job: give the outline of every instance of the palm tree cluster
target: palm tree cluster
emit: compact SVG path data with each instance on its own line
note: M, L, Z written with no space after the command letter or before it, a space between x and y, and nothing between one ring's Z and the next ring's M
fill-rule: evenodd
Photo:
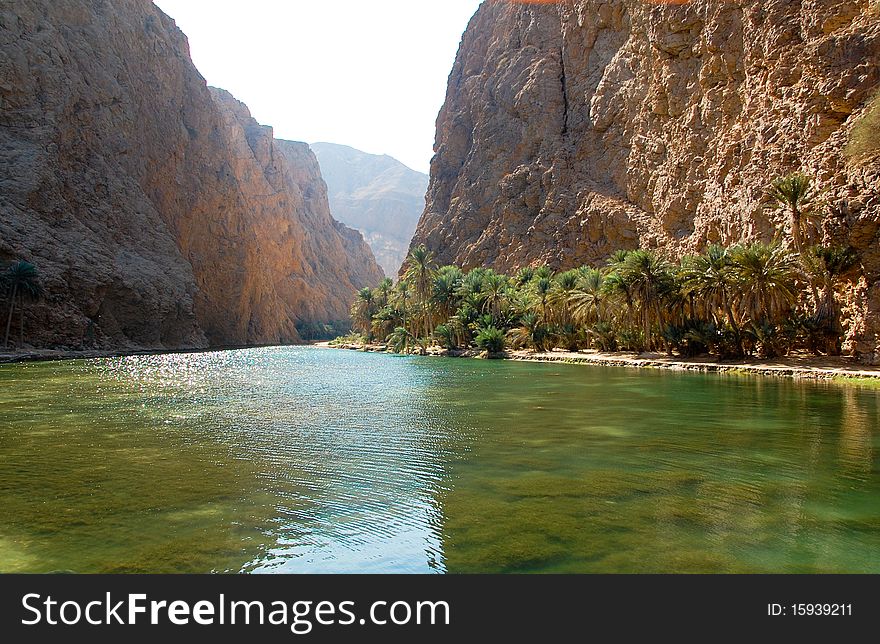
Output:
M28 300L36 300L43 296L44 291L39 279L38 271L34 265L25 261L15 261L0 272L0 299L7 301L7 315L3 347L8 349L14 314L17 306L19 314L19 346L23 346L24 330L24 302Z
M676 351L687 356L708 353L723 357L751 355L774 357L799 348L827 354L840 354L842 330L836 294L844 275L855 265L856 257L850 249L810 244L816 232L811 228L818 196L801 174L775 181L767 196L786 213L784 224L789 240L724 247L713 244L702 254L671 261L653 250L620 250L600 266L587 266L556 273L548 266L523 268L514 275L504 275L486 267L465 271L455 266L437 266L431 253L423 246L413 248L397 285L386 279L378 288L361 290L352 309L353 328L368 342L383 341L397 352L424 351L433 343L452 350L476 346L493 354L509 348L582 350Z

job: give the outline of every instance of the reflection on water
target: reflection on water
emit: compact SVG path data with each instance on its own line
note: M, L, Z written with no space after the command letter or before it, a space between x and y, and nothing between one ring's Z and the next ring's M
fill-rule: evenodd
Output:
M0 571L157 572L245 571L250 572L672 572L880 572L880 478L877 465L878 391L751 377L664 373L594 367L407 358L304 347L0 366Z

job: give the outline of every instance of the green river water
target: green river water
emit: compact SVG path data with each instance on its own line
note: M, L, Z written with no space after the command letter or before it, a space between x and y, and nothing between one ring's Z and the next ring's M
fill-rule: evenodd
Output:
M266 349L0 366L0 572L820 572L880 572L880 390L756 377L545 364L401 357L311 348Z

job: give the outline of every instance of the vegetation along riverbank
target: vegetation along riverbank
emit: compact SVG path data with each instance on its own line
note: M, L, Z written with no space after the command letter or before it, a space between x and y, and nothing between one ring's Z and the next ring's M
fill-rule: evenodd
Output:
M880 373L842 356L843 314L838 292L857 270L856 253L825 238L817 225L825 206L808 176L798 173L774 180L765 193L767 214L778 223L776 238L731 246L709 245L703 253L675 259L656 249L619 250L604 262L556 272L549 266L525 266L512 276L483 267L438 266L432 253L423 246L413 247L397 284L386 278L376 288L362 288L351 309L353 334L332 342L334 346L388 350L399 353L500 356L516 359L581 362L716 371L738 370L832 378L847 374L871 379Z

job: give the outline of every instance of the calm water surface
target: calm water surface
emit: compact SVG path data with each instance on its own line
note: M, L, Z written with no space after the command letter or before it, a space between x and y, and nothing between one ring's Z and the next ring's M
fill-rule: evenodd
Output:
M399 357L309 348L279 348L242 351L0 366L0 572L767 572L880 572L880 391L776 379L575 366Z

